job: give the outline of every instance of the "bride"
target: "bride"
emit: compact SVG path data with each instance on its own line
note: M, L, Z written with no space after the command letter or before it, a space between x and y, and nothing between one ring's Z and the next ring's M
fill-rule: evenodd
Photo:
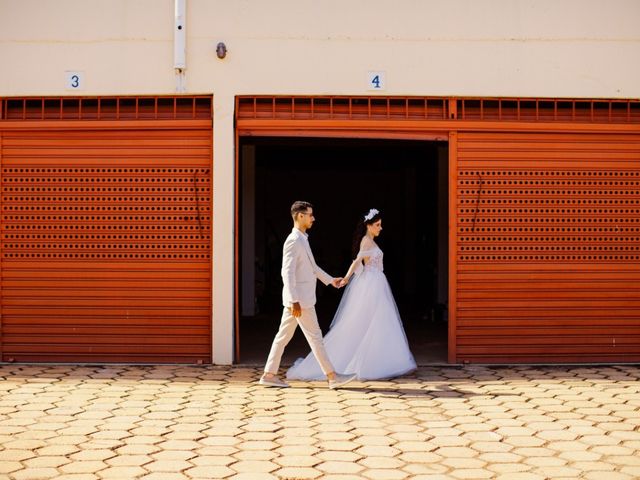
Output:
M346 371L356 373L358 379L383 379L402 375L415 369L416 363L410 350L395 301L383 270L383 253L374 240L382 231L382 220L379 210L371 209L359 223L355 233L353 247L355 258L343 280L342 285L348 284L335 315L329 331L324 338L325 348L337 371ZM297 360L287 373L287 379L310 380L326 379L312 353L305 358Z

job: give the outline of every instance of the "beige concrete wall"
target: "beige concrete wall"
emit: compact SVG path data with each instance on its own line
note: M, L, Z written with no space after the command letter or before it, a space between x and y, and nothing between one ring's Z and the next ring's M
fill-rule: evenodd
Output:
M187 0L187 89L192 92L212 92L221 87L233 85L234 93L367 94L366 73L370 70L385 70L387 78L386 94L425 95L592 97L640 97L640 1L634 0L272 0ZM87 84L83 94L165 93L174 91L173 52L173 0L0 0L0 57L2 61L0 95L64 95L64 70L84 70ZM218 41L224 41L229 47L229 56L220 62L213 51Z
M186 92L215 94L214 143L214 362L230 363L233 349L233 214L234 165L233 98L239 94L421 95L640 98L640 0L187 0L187 51ZM0 96L169 94L177 90L173 65L173 0L0 0ZM366 80L368 71L386 72L386 90L372 93ZM65 89L65 71L83 71L84 87L80 92ZM215 45L220 41L226 42L229 52L225 60L215 58Z
M187 0L187 89L192 92L211 92L230 83L236 93L366 94L366 72L372 69L387 72L387 95L498 95L566 97L640 97L640 3L636 0L254 0ZM2 61L0 95L64 95L64 70L82 70L86 74L85 94L165 93L174 91L173 52L173 0L0 0L0 57ZM218 41L226 42L230 55L221 62L213 52Z

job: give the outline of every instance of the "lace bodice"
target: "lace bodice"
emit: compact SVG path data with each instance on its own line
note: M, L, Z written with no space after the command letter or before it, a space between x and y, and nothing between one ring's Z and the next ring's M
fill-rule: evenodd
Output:
M361 250L358 255L358 258L368 257L368 262L364 266L364 271L371 270L376 270L382 272L383 270L383 253L381 249L377 246L373 248L366 250Z

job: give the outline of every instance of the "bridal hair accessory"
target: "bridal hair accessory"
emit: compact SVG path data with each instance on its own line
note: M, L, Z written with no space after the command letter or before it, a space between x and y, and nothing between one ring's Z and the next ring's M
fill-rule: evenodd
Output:
M368 215L367 213L364 217L364 221L366 221L371 220L374 216L378 214L380 212L376 209L373 208L369 210Z

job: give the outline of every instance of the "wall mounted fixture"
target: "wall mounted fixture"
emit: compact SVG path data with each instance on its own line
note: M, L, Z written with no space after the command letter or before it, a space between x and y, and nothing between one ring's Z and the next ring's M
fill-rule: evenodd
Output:
M227 48L224 42L219 42L216 47L216 52L217 56L219 59L223 59L226 57L227 53Z

